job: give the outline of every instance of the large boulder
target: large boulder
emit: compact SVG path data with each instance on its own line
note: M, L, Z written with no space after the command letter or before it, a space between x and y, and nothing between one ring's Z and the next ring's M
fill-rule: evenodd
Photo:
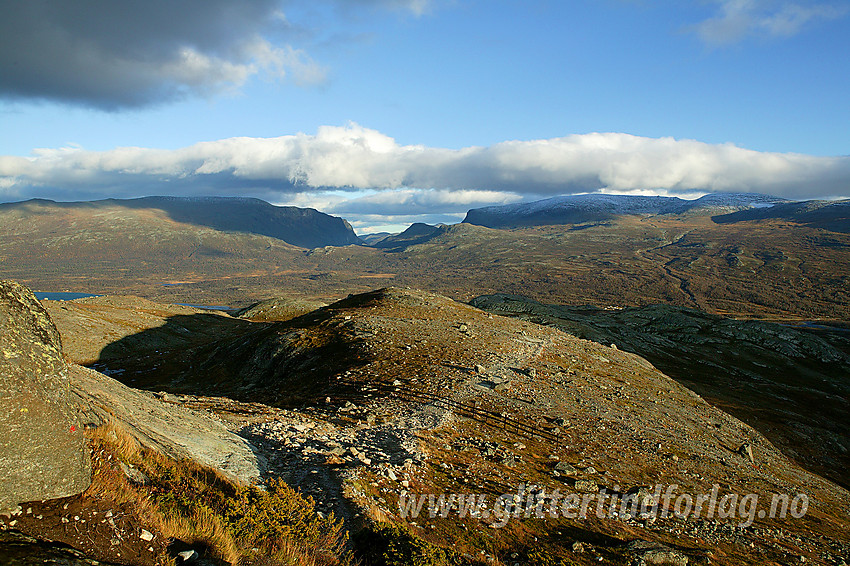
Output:
M28 289L12 281L0 281L0 511L12 508L25 501L51 499L80 493L90 485L90 457L79 421L79 405L70 392L66 363L63 359L60 336L45 309Z
M116 424L145 447L157 451L177 460L190 459L204 466L215 469L235 482L248 485L259 481L261 474L267 467L266 461L255 453L248 441L229 430L222 422L206 412L193 410L173 402L177 397L133 389L99 372L73 364L68 364L72 394L80 398L82 409L81 418L88 424L98 426L110 423Z

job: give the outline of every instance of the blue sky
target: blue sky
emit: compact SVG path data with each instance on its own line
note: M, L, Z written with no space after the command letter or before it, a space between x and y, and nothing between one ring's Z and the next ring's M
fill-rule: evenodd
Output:
M59 1L8 3L0 30L0 201L38 196L60 200L166 194L251 194L274 202L311 206L350 218L360 232L384 228L397 229L413 221L453 221L473 206L600 190L619 193L697 195L713 191L757 191L795 198L850 196L850 103L850 1L740 0L451 1L431 0L255 0L238 4L221 0L150 4L128 10L104 0Z

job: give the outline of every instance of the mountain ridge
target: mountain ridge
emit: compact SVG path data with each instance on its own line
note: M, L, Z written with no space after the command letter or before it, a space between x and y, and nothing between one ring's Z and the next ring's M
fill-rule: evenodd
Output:
M712 217L713 221L719 224L764 220L784 220L837 232L850 233L850 198L835 201L813 200L797 202L781 203L769 208L757 208L742 210Z
M399 234L389 235L370 245L373 247L383 249L399 249L425 242L444 231L443 226L436 226L418 222L412 224L405 230Z
M249 197L206 197L147 196L133 199L105 199L93 201L59 202L46 199L32 199L25 201L0 204L0 211L38 207L80 211L117 207L133 210L157 209L163 211L175 222L207 227L226 232L240 232L271 237L298 247L314 248L332 245L337 246L362 243L346 220L326 214L315 209L289 206L276 206L260 199Z
M713 193L691 201L675 197L595 194L558 196L533 202L509 204L470 209L463 222L494 228L506 228L558 224L574 224L606 221L621 215L653 215L698 213L705 214L712 210L728 212L783 203L786 199L753 193Z

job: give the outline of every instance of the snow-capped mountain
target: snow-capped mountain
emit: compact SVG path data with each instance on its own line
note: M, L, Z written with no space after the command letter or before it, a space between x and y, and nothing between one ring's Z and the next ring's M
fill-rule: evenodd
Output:
M557 224L568 224L603 221L622 215L648 215L693 213L706 214L728 213L740 210L773 206L786 200L766 195L747 193L731 193L727 194L711 194L692 201L675 197L595 194L559 196L534 202L485 207L469 210L463 222L495 228Z

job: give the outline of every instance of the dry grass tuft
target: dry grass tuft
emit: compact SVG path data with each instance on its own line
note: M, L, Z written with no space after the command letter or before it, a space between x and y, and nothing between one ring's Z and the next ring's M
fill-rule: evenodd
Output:
M348 563L343 551L346 540L341 522L332 517L322 518L315 512L313 500L303 497L280 480L271 480L266 488L237 485L215 471L188 460L176 461L160 453L143 447L120 425L111 423L88 431L93 450L110 452L115 459L144 473L149 480L144 484L132 483L119 465L102 467L95 472L88 496L109 500L120 506L132 508L142 524L166 538L179 540L206 549L211 557L233 564L251 563L268 565L291 564L302 566L330 566Z

